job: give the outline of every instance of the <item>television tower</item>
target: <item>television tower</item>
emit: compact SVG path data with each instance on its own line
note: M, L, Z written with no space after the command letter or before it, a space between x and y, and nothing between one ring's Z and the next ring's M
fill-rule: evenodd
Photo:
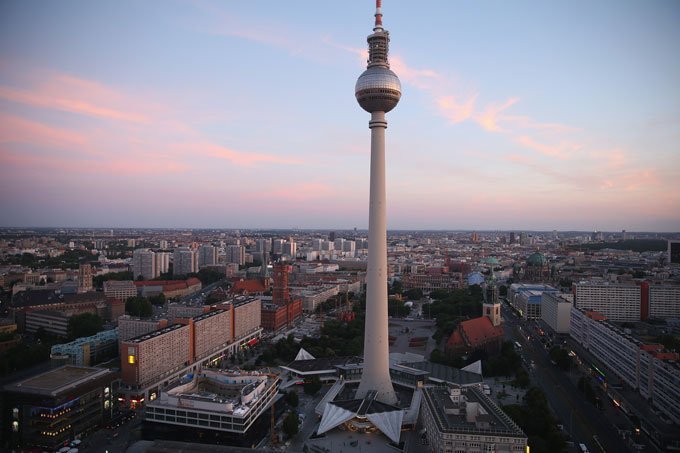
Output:
M355 96L360 106L372 115L369 124L371 132L370 196L369 207L369 238L366 307L363 375L355 398L365 398L370 392L377 392L375 398L381 402L394 405L397 401L389 372L387 266L386 213L385 154L385 130L388 126L384 115L396 106L401 96L401 86L398 77L389 68L388 56L389 34L382 26L381 0L376 0L375 24L372 34L367 37L369 52L367 68L358 78L355 88Z

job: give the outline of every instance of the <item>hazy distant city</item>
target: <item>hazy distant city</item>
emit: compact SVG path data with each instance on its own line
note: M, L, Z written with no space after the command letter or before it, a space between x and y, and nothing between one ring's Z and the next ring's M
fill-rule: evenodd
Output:
M680 7L674 2L521 3L399 2L165 2L32 2L9 0L0 9L0 451L89 452L283 452L526 453L651 452L680 450L680 164L677 147L680 66L678 56Z

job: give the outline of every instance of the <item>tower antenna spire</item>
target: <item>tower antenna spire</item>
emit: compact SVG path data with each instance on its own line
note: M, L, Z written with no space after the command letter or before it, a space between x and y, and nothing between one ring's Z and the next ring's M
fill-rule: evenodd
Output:
M382 29L382 13L381 8L382 4L382 0L376 0L376 5L375 22L375 26L374 30L377 29Z

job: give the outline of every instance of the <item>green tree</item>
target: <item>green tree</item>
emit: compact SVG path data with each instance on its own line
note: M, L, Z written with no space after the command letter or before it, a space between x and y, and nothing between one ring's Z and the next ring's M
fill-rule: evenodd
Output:
M299 398L297 392L294 390L290 390L286 395L286 400L287 404L294 408L298 406L299 402Z
M102 288L104 281L113 280L120 281L129 280L133 280L133 273L130 271L124 271L120 272L117 272L100 275L93 277L93 285L98 288Z
M403 291L403 286L400 280L396 280L392 283L391 287L388 287L388 294L401 294Z
M126 301L126 312L132 316L143 318L150 317L153 313L153 309L151 304L147 298L136 296L131 298Z
M166 301L166 299L165 294L161 293L155 296L151 296L148 298L149 302L153 305L159 306L163 306Z
M84 313L82 314L70 317L68 322L67 331L69 340L74 340L78 338L91 336L103 330L103 326L104 322L98 315L90 313Z
M414 288L407 291L406 292L406 297L411 300L419 300L423 298L423 293L422 289L416 288Z
M282 427L284 433L288 438L292 438L294 436L298 433L299 418L296 412L292 411L286 417L283 422Z
M322 387L322 384L318 376L313 376L310 380L306 381L303 386L304 388L304 392L309 395L316 395Z

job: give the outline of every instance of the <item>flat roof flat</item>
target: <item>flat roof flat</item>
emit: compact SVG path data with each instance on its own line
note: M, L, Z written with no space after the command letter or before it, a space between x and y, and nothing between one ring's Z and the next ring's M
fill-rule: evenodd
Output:
M41 394L55 396L61 391L79 385L97 377L103 376L111 371L105 368L83 367L66 365L14 383L5 386L5 390L16 392Z

